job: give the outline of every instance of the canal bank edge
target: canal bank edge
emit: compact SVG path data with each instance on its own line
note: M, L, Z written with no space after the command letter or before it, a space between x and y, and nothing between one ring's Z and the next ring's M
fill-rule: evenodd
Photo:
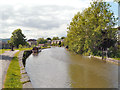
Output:
M33 88L32 84L28 75L23 64L23 62L26 62L24 61L23 60L23 56L25 51L21 51L19 54L19 61L20 69L21 77L21 81L24 89L25 88ZM28 55L32 54L30 53L31 54L26 54Z
M115 64L120 65L120 61L119 60L115 60L111 58L105 58L107 59L103 59L104 61ZM101 59L102 60L102 57L95 56L91 56L98 59Z

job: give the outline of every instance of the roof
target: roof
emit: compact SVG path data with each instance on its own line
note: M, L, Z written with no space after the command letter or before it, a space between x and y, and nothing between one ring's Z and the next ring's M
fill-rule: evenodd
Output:
M27 41L38 41L35 39L30 39Z
M0 42L1 40L3 44L3 42L7 43L9 41L7 40L11 40L9 39L0 39Z

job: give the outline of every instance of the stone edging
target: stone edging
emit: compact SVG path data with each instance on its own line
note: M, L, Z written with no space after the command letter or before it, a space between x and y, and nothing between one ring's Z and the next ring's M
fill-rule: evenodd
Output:
M23 88L33 88L32 84L28 75L23 64L22 60L24 51L21 51L19 54L18 58L19 57L20 73L21 73L21 81L23 85Z
M103 60L114 64L120 65L120 61L119 60L115 60L111 58L107 58L106 60ZM98 59L102 59L101 60L103 59L101 57L93 56L94 57Z

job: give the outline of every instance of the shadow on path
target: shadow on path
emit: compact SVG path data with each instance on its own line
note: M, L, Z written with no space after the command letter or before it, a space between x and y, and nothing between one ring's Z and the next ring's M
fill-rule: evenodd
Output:
M0 55L0 60L12 60L13 57L11 57L7 55Z

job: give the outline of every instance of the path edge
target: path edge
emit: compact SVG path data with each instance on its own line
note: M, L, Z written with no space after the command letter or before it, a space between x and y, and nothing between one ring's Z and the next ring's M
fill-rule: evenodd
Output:
M30 78L27 73L24 66L22 61L23 57L24 51L21 51L19 54L18 58L19 58L20 71L21 75L21 82L23 86L23 88L33 88L33 86L31 82Z

